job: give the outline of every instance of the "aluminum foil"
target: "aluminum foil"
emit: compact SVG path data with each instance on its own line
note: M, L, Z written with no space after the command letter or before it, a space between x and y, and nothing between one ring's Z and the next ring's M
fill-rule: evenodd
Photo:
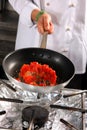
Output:
M60 92L55 92L50 94L40 95L39 94L39 99L38 97L37 99L38 95L37 93L33 93L25 91L19 90L16 92L14 92L5 86L6 85L1 84L0 87L0 97L9 98L14 98L21 99L25 102L23 103L15 103L4 101L0 101L0 111L5 110L6 112L6 114L2 115L0 115L0 129L5 128L13 130L22 130L22 112L23 108L24 108L30 105L39 105L48 109L49 113L48 121L45 124L43 128L40 128L40 130L72 130L66 126L66 125L61 122L60 121L61 118L69 122L75 126L78 130L82 130L82 113L80 112L67 110L63 110L54 108L50 108L49 105L52 104L59 104L64 106L65 105L74 107L81 108L81 97L80 93L79 95L67 98L63 98L63 94L66 94L74 92L74 90L70 89L65 89Z

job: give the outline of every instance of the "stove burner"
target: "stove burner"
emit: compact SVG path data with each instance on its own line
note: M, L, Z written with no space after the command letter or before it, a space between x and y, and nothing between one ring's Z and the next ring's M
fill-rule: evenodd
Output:
M33 115L34 113L33 118L34 129L36 125L39 129L40 128L43 127L46 122L48 118L49 113L48 110L42 107L38 106L30 106L25 108L24 108L22 112L22 118L23 126L23 130L28 130L25 128L28 128L31 121L32 121L31 117L32 119L32 113Z

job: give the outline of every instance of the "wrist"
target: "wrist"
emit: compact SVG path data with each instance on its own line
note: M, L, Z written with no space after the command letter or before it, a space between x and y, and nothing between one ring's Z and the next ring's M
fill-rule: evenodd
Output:
M45 12L44 10L39 10L35 9L32 11L31 18L32 20L37 22L39 19Z
M42 10L38 12L36 16L36 22L38 22L39 18L46 12L43 10Z
M34 21L36 21L36 18L37 14L41 11L38 9L34 9L31 14L31 19Z

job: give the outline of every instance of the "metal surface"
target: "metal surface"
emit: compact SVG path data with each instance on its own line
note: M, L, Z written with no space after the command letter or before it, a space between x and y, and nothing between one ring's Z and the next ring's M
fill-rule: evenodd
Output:
M48 33L46 31L43 35L40 48L46 48L47 41L47 37Z
M80 92L75 92L71 94L63 95L64 99L65 98L73 96L80 94L87 93L87 90L84 90Z
M63 119L70 123L79 130L85 130L87 129L82 129L82 113L77 111L72 111L68 110L58 109L47 107L47 111L48 109L50 113L48 119L48 120L44 126L39 130L50 130L67 130L67 126L61 123L60 120L61 119ZM21 117L21 112L23 109L24 108L30 105L31 104L20 104L12 102L7 102L3 101L5 102L0 102L0 109L2 110L6 110L6 115L0 116L0 128L6 128L7 130L11 129L12 130L22 130ZM5 87L5 85L1 84L0 87L0 97L11 98L18 98L22 100L28 101L33 98L32 97L36 98L37 96L37 94L35 95L30 92L26 91L22 91L18 93L20 94L18 95L14 92L9 89L10 88ZM65 98L62 97L53 104L57 105L65 105L77 108L82 108L81 98L81 94L78 95L66 98ZM62 94L69 94L74 92L78 92L82 90L63 89L62 92ZM48 98L50 101L50 97L48 94ZM40 98L39 100L39 104L36 105L40 105ZM84 126L86 126L85 123L84 121ZM68 128L68 130L72 130L70 129ZM86 109L86 108L87 107L83 108ZM47 101L46 99L45 101ZM42 107L44 107L43 105Z
M65 124L65 125L71 129L78 130L77 128L70 123L63 119L60 119L61 122Z
M15 92L18 91L9 84L3 80L0 80L0 82L13 91Z
M78 108L66 106L56 105L50 105L51 108L61 109L65 110L76 111L83 113L87 113L87 109Z

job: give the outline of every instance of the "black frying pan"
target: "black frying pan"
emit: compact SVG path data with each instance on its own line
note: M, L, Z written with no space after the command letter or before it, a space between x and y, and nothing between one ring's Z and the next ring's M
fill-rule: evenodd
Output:
M62 88L63 88L70 82L74 75L75 69L73 63L67 58L63 55L54 51L46 49L40 48L27 48L23 49L20 49L13 52L9 54L4 58L3 63L3 68L9 80L15 85L19 87L20 87L25 90L37 92L42 93L53 92L51 91L60 90ZM24 63L26 64L31 62L35 61L36 61L42 64L47 64L56 71L57 74L59 78L58 81L58 85L50 87L50 86L45 87L35 86L29 85L22 82L20 82L16 80L15 81L15 77L18 77L18 74L21 67Z

